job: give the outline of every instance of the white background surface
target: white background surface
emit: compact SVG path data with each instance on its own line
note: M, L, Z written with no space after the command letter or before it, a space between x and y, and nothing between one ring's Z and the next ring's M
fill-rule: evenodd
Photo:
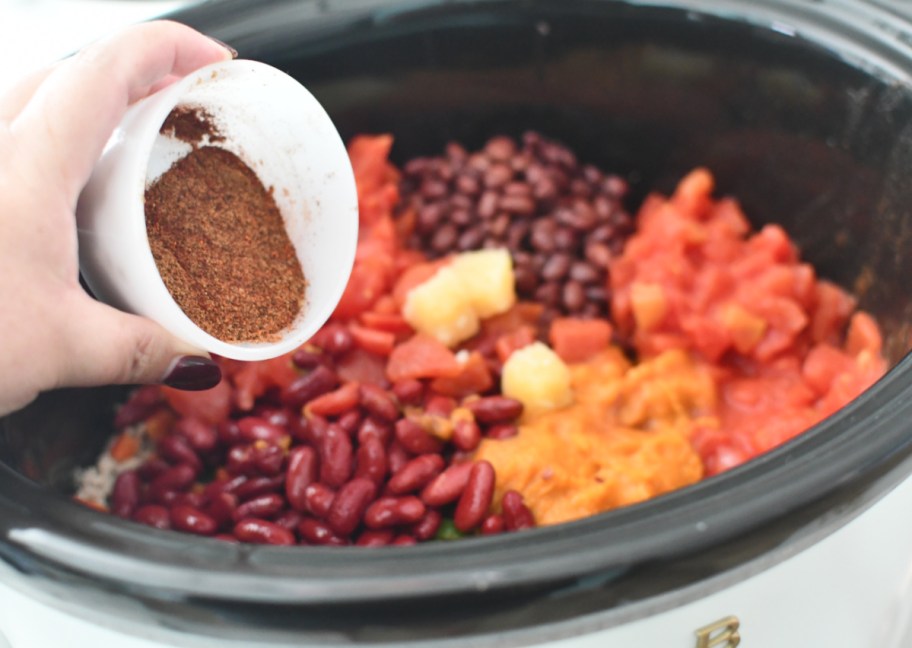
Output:
M185 0L0 0L0 92L24 73L49 64L84 45L105 35L118 27L166 13L189 3Z

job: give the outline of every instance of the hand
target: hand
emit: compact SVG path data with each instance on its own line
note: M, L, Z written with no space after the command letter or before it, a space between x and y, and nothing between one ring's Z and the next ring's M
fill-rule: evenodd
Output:
M59 387L164 382L181 388L211 388L220 378L219 369L204 352L186 345L150 320L118 311L90 298L79 285L75 208L77 199L111 134L130 104L197 68L232 57L229 49L185 26L169 22L152 22L129 28L23 80L0 95L0 415L27 405L42 391Z

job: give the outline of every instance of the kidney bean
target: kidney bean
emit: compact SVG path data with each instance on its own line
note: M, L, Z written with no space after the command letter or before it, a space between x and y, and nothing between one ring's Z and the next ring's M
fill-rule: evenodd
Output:
M164 401L160 389L156 384L137 388L131 393L126 402L117 409L113 424L116 429L120 430L145 420L160 408Z
M129 518L133 513L140 501L141 486L140 477L136 471L131 470L120 473L114 482L111 494L111 512L120 517Z
M334 499L327 516L327 522L336 534L342 537L346 537L351 534L360 523L366 509L376 495L377 488L373 481L364 478L356 477L341 487L337 493Z
M419 541L426 541L435 537L443 519L440 512L434 509L427 509L424 516L411 527L411 534Z
M170 512L171 524L174 529L200 535L212 535L217 531L218 525L213 518L194 507L185 505L177 505L172 507Z
M367 417L362 421L357 433L358 444L364 444L368 438L376 438L384 448L389 442L392 437L393 429L391 425L386 423L382 423L371 417Z
M453 434L451 440L454 446L461 451L469 452L475 450L478 446L481 440L481 432L479 427L474 421L466 420L459 420L454 423Z
M411 546L417 544L417 540L415 537L408 534L400 534L391 541L390 546Z
M424 387L420 380L414 379L405 379L394 382L392 386L392 391L400 403L404 405L418 405L423 401L424 393Z
M340 546L348 544L346 540L336 535L328 524L313 518L309 518L305 517L298 525L298 532L309 544L318 545Z
M283 407L259 406L253 410L252 415L262 419L271 424L286 429L288 428L294 415L291 410Z
M150 483L150 491L179 490L183 490L190 486L194 481L196 477L196 470L191 466L187 464L180 464L167 469L160 474Z
M468 409L479 423L486 424L495 424L513 421L521 415L523 410L523 404L519 400L503 396L488 396L465 402L464 407Z
M437 507L448 504L457 500L465 489L473 466L473 461L451 465L431 480L421 491L421 498L427 505Z
M358 429L363 418L360 412L356 410L351 410L338 417L335 423L350 435L353 435Z
M150 482L170 467L170 464L158 457L153 456L145 460L136 470L141 480L145 482Z
M453 397L436 394L431 394L426 401L424 408L427 414L439 416L445 418L449 417L458 404Z
M410 461L392 476L387 485L390 492L400 495L416 491L422 488L442 470L445 464L443 458L438 454L423 454Z
M168 508L164 506L156 504L146 504L136 509L132 516L133 520L142 524L156 528L166 530L171 528L170 513Z
M495 474L493 466L488 461L479 461L474 463L470 472L467 483L459 499L455 510L453 519L455 527L461 532L466 533L479 525L487 514L491 504L494 490Z
M335 358L341 357L346 354L354 348L354 338L348 329L343 325L332 323L323 327L319 334L319 341L315 343L323 349L326 353Z
M304 496L306 504L306 511L319 518L323 519L327 516L335 498L335 492L328 487L320 483L314 483L305 488Z
M239 544L240 542L236 537L230 534L226 533L221 533L212 536L212 538L229 543L234 544Z
M178 492L173 502L173 505L177 505L190 506L196 508L201 508L207 504L208 500L206 496L201 492L192 491L188 492Z
M235 495L225 492L221 492L210 498L208 505L203 510L208 515L221 527L221 526L234 521L235 512L238 505L238 499Z
M364 513L364 524L369 527L377 529L416 523L423 518L427 509L424 503L418 498L413 496L397 497L386 496L374 501L369 505Z
M314 414L322 416L338 416L358 406L359 390L358 383L350 382L335 390L326 393L310 401L304 408L305 414Z
M219 422L217 426L217 431L219 439L222 443L228 446L232 446L244 442L239 425L235 419L230 419Z
M285 507L285 501L283 497L276 493L267 493L249 499L238 505L234 515L234 521L246 518L255 518L270 519L282 511Z
M200 459L196 453L184 438L176 435L169 435L160 439L157 444L158 452L167 460L173 464L185 464L191 466L197 473L203 467Z
M207 499L211 500L221 493L233 493L242 484L246 482L248 478L243 475L236 475L229 478L216 480L211 482L205 486L204 493Z
M297 511L288 509L284 511L276 517L274 518L273 522L278 525L294 533L297 531L298 526L303 519L303 515Z
M513 437L517 435L519 430L517 426L513 424L506 423L490 426L486 431L485 436L490 439L501 440Z
M360 394L360 402L362 407L378 420L388 422L393 422L397 420L400 414L399 409L392 397L387 391L375 385L369 384L363 384L359 386Z
M520 493L511 489L504 493L501 504L503 512L503 522L505 530L514 531L528 529L535 526L534 517L530 509L526 506Z
M257 473L257 469L254 462L254 449L252 445L235 445L229 451L226 458L226 468L228 472L234 475L253 475Z
M184 438L188 443L192 449L198 452L208 452L214 449L218 441L218 435L214 426L206 423L199 419L191 417L187 417L179 420L175 423L174 432Z
M394 533L387 529L368 529L360 533L355 543L357 546L366 547L376 547L389 545L394 537Z
M375 436L368 436L359 446L356 455L356 463L355 476L366 478L379 486L387 475L388 468L386 451L380 439Z
M242 542L275 545L295 545L295 538L292 532L276 524L268 521L254 518L247 518L236 523L233 529L234 536Z
M281 474L273 476L250 477L236 487L233 492L238 497L240 501L245 501L253 497L256 497L265 493L279 491L284 487L285 479L285 474Z
M498 514L491 514L484 519L480 527L480 533L483 535L493 535L501 533L504 531L504 520L502 515Z
M307 446L298 446L290 450L288 468L286 476L285 493L288 501L292 508L298 511L307 511L306 489L314 482L318 475L317 458L316 450Z
M353 446L347 433L337 425L331 423L325 431L320 447L320 481L328 486L336 488L347 482L352 473L353 463Z
M331 391L339 385L339 378L335 372L323 364L317 364L310 372L295 379L281 390L280 396L282 403L289 407L300 408L313 399Z
M441 451L443 444L441 440L429 434L421 425L410 419L404 418L396 422L395 427L395 436L397 441L409 452L416 455L421 454L436 453Z
M411 458L410 454L398 440L394 439L387 448L387 461L389 474L395 474L405 466Z
M250 443L261 440L274 444L278 444L287 434L285 428L272 424L265 420L258 417L249 416L239 419L237 422L242 439Z
M326 361L322 353L315 349L302 346L295 351L292 356L292 361L298 368L307 370L316 368Z
M296 440L316 446L320 444L326 429L329 424L325 417L314 415L303 415L294 419L289 429Z
M285 464L286 455L285 451L282 447L270 444L259 446L254 446L251 458L255 469L261 474L265 476L271 476L276 475L281 472Z

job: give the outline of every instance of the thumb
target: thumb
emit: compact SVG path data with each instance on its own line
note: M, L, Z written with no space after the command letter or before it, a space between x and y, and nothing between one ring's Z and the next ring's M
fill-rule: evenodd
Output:
M60 386L90 386L110 384L139 384L162 383L181 389L200 390L214 387L221 379L221 369L204 352L182 341L151 320L122 312L82 294L75 299L64 326L65 353L56 354L60 360L58 379Z

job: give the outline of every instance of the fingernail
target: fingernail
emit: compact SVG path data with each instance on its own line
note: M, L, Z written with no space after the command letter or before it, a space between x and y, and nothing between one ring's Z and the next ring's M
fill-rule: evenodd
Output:
M209 35L208 38L222 47L230 53L232 59L237 59L239 55L237 50L229 45L218 39Z
M175 361L162 382L166 385L178 389L194 391L209 389L216 386L221 381L221 371L218 365L210 359L198 356L182 356Z

